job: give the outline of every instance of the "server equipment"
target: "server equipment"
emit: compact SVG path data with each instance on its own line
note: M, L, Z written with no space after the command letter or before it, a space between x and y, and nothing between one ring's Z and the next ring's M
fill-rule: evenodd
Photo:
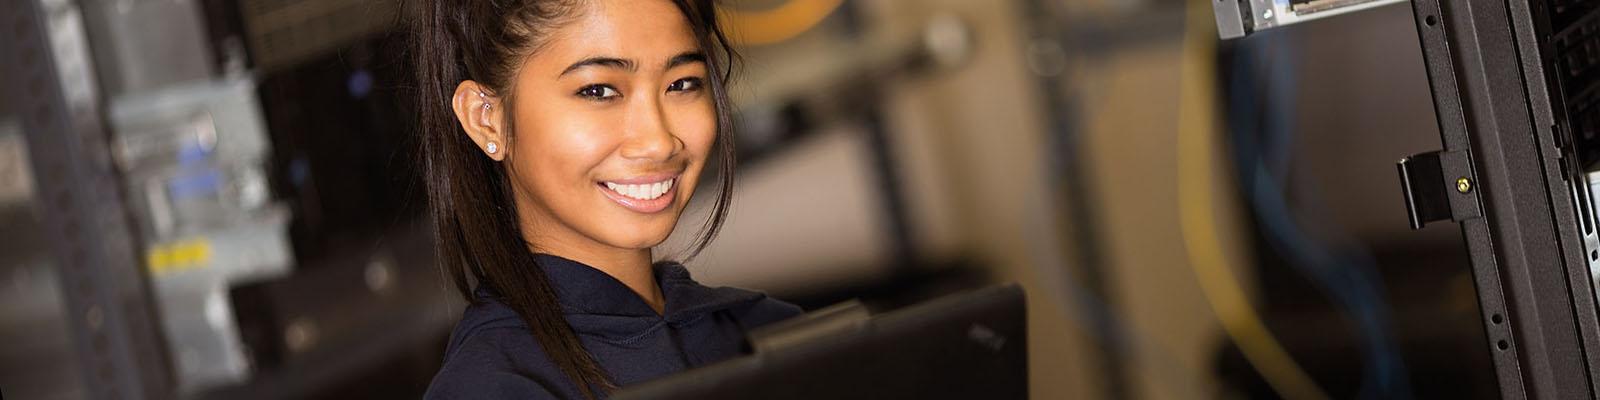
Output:
M1400 3L1406 0L1220 0L1213 5L1219 33L1225 39L1242 37L1257 31L1309 21L1390 4Z

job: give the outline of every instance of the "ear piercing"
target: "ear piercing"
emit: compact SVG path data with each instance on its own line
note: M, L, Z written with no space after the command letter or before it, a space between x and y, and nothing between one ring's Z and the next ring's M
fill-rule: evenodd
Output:
M486 153L493 155L498 153L498 144L493 141L486 142L485 149ZM492 104L488 102L486 94L482 91L478 91L478 95L483 102L482 106L485 111L489 110Z

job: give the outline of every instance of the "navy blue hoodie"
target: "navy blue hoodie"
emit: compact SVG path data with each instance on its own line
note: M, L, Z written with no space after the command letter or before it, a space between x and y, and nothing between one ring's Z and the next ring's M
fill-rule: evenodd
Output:
M746 351L745 333L750 329L801 314L800 308L756 292L724 287L712 288L697 284L680 263L656 263L654 273L666 302L663 313L657 314L645 301L619 281L592 267L556 256L538 255L537 259L557 293L565 317L585 347L616 384L624 386L740 355ZM465 310L451 337L444 362L424 397L428 399L581 399L578 389L545 355L527 326L510 307L496 300L491 290L478 289L475 302Z

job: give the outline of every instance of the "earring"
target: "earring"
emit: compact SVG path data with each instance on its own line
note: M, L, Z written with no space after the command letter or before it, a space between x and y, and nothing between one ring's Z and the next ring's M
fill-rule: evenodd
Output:
M487 154L494 155L498 153L498 147L497 143L493 141L486 142L485 150ZM487 100L485 93L481 91L478 92L479 98L483 100L483 109L487 111L491 108L491 104Z

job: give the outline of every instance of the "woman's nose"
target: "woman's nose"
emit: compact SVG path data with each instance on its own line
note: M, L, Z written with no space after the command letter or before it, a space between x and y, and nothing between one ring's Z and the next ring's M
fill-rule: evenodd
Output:
M652 101L640 105L637 112L631 114L628 136L622 147L621 154L624 158L637 159L662 160L671 159L682 147L681 141L672 133L666 113L662 111L660 101Z

